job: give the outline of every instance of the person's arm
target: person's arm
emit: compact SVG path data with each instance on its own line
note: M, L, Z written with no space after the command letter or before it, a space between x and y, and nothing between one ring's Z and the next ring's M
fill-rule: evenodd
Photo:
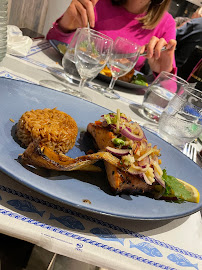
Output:
M149 62L150 67L153 72L158 74L162 71L164 71L171 72L176 74L175 54L176 42L175 38L176 36L176 32L175 23L174 19L169 16L168 15L168 19L162 23L159 28L159 32L161 29L161 35L160 33L159 37L153 36L147 46L146 45L148 64ZM162 52L161 51L165 45L167 50L166 50Z
M176 40L172 39L167 43L165 39L163 38L159 39L153 36L149 43L147 48L148 54L147 53L148 62L152 71L156 73L160 73L162 71L172 72L175 73L175 68L176 68L174 59L174 55L176 44ZM161 52L161 49L165 46L166 46L166 50Z
M53 27L48 31L46 38L47 40L54 39L68 44L70 42L75 31L78 27L86 27L89 19L90 25L92 28L95 24L95 20L94 7L98 0L72 0L72 1L67 9L62 16L53 23Z
M89 21L90 26L93 28L95 24L95 20L94 7L98 1L99 0L72 0L72 1L60 20L59 20L58 24L60 28L61 28L63 32L67 32L72 31L80 27L86 27Z

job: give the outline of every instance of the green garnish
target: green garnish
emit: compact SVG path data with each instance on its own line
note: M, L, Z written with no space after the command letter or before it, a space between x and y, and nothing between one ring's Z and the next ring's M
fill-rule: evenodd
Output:
M125 141L119 138L116 138L111 141L117 146L124 146L125 145Z
M171 196L175 197L179 199L188 200L191 196L191 192L188 191L183 184L178 181L175 177L168 175L167 174L165 168L163 171L163 175L162 177L166 184L165 193L164 192L163 196Z
M111 118L109 114L105 114L107 115L104 115L104 119L106 120L108 125L112 123L111 120Z
M106 114L105 113L104 118L107 122L108 126L110 124L116 124L117 122L117 115L111 114Z
M98 55L98 50L97 52L96 46L94 42L90 42L90 45L88 40L85 40L81 42L79 46L81 47L79 48L82 48L86 49L90 46L91 49L93 54Z
M59 43L57 46L57 47L60 52L60 53L64 55L67 49L67 46L64 44Z
M134 75L132 80L131 83L144 86L148 86L148 84L145 77L141 74L138 73L137 75Z

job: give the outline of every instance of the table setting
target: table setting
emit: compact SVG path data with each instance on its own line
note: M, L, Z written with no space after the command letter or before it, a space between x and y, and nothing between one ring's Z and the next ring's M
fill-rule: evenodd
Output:
M1 233L28 241L52 252L107 269L192 269L202 269L202 222L201 215L202 203L200 198L197 203L185 201L179 203L151 198L143 195L112 194L102 163L101 172L73 171L57 171L25 166L20 162L19 157L25 150L16 137L16 127L21 116L27 111L49 108L59 110L68 114L76 121L78 128L78 133L74 147L66 155L73 159L85 155L90 148L92 143L86 133L88 124L97 121L104 115L120 111L140 125L148 141L161 149L161 167L166 169L167 173L192 185L202 194L201 167L200 158L195 156L194 161L184 154L183 150L186 143L191 143L199 153L202 146L198 138L201 132L200 113L196 108L201 96L175 75L162 74L155 79L153 83L143 87L125 88L121 85L116 84L117 76L126 74L132 67L126 60L128 67L124 74L114 75L114 79L112 84L96 77L109 60L112 44L105 42L106 49L102 43L103 37L91 37L91 46L83 47L85 43L89 41L89 31L83 31L78 37L75 49L75 61L78 72L82 79L79 85L78 78L68 76L65 71L64 62L67 51L62 55L58 48L58 44L41 39L34 40L27 56L15 56L8 53L0 64L0 104L1 133L0 144L1 149L0 162L0 201L1 205L0 214ZM162 130L169 119L163 119L164 113L171 114L180 101L186 103L186 112L194 109L194 119L187 116L187 121L191 121L192 136L188 136L179 147L172 138L169 142L161 138L161 133L158 129L158 124L163 123ZM160 83L163 88L169 87L174 89L163 103L163 109L157 114L145 114L144 110L147 96L155 85ZM89 53L91 57L100 56L99 61L95 63L84 72L84 54ZM95 69L94 75L87 70ZM99 39L99 44L95 49L94 45ZM125 51L118 52L125 56ZM181 110L179 116L183 117ZM109 96L109 90L113 97ZM113 66L111 70L113 75Z

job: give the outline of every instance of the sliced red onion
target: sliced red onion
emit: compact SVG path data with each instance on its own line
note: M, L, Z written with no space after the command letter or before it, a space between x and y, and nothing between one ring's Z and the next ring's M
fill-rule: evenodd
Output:
M131 140L136 141L140 141L144 138L144 134L142 130L140 128L140 135L136 135L131 132L126 128L124 129L122 129L120 130L121 134Z
M104 127L107 127L108 125L107 121L105 119L102 123L103 128Z
M111 124L109 125L112 129L116 129L116 125L115 124Z
M125 117L121 116L120 118L124 119L128 121L129 120Z
M142 167L144 167L148 164L150 164L150 160L149 156L146 156L143 160L139 161L138 160L138 165Z
M131 128L127 127L127 129L131 132L132 131Z
M160 175L154 170L154 173L155 179L161 186L165 188L165 183Z
M129 154L130 150L128 149L119 149L110 147L106 147L106 150L111 153L117 156L123 156Z

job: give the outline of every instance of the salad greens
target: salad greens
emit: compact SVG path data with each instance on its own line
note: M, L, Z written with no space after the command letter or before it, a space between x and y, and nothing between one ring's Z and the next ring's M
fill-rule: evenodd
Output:
M93 54L98 55L98 51L97 51L95 42L94 41L89 43L89 41L87 40L82 41L79 45L79 47L85 49L83 50L87 50L87 48L89 48L89 45L91 49Z
M146 79L143 74L138 73L137 75L134 75L132 80L131 83L144 86L148 86L148 84Z
M191 192L187 190L185 186L181 183L174 177L169 175L167 175L167 173L165 169L163 169L163 175L162 177L166 184L165 193L164 192L163 196L169 196L176 197L178 199L188 200L191 196Z
M67 46L64 44L58 44L57 47L60 53L64 55L67 49Z

